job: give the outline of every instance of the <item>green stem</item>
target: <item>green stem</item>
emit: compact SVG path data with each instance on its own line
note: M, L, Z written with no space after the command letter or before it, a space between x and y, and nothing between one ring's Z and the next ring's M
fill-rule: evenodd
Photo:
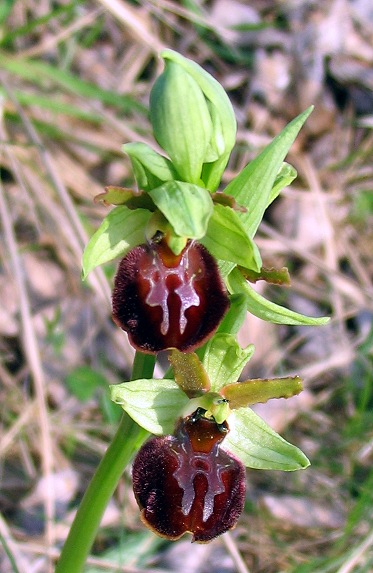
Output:
M91 549L105 509L116 488L126 466L148 436L148 432L136 424L128 415L124 414L116 433L101 461L85 493L63 548L56 568L55 573L81 573L88 555ZM155 356L146 355L136 352L131 379L144 378L152 378L155 362Z

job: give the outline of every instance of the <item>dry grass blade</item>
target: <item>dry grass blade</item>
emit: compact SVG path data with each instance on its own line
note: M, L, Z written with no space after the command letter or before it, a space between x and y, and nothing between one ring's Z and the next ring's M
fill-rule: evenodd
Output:
M355 570L357 566L361 563L364 556L368 551L370 551L373 544L373 531L371 531L366 537L363 541L352 553L349 559L346 560L344 564L340 567L336 573L350 573Z
M102 9L98 8L91 11L76 20L72 25L65 28L59 33L55 35L47 37L40 43L19 53L19 57L35 57L54 49L58 44L63 42L70 38L74 34L84 28L92 25L100 14L102 14Z
M45 507L47 546L52 547L54 540L54 529L55 501L51 478L54 466L53 459L53 441L51 435L51 429L45 393L46 389L46 384L37 341L33 324L28 295L25 283L23 268L11 222L11 216L4 196L3 187L0 181L0 212L5 238L10 255L15 279L19 293L20 309L23 333L23 348L28 360L34 383L39 417L41 441L41 453L43 473L46 484L44 503Z
M13 538L10 532L7 524L4 519L0 513L0 540L2 545L4 549L7 553L12 567L13 573L29 573L30 569L30 565L25 557L22 553L17 544Z
M56 171L52 158L32 124L15 97L12 90L3 74L0 79L9 96L16 108L22 120L25 129L31 141L38 149L47 172L66 210L69 219L75 231L78 241L79 250L81 253L88 241L88 236L84 230L80 220L72 202L71 198ZM110 298L110 292L106 281L101 273L97 272L98 284L95 288L100 288L108 301Z
M131 7L127 3L120 0L99 0L100 4L104 7L128 29L139 42L146 45L152 52L156 54L166 47L158 37L152 34L149 28L146 12L144 12L143 18Z
M235 540L230 532L227 532L222 539L225 546L228 552L232 558L234 562L236 569L237 573L250 573L250 570L245 563L243 558L238 548Z

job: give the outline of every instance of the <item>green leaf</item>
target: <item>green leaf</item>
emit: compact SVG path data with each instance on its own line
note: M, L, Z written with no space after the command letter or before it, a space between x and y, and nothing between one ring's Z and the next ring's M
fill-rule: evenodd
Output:
M107 382L105 377L99 372L87 366L82 366L75 369L66 376L66 383L71 393L75 395L80 401L85 402L91 398L98 387L103 387L107 388Z
M82 260L83 278L85 279L89 273L97 266L113 259L119 256L123 256L132 248L144 242L145 236L145 227L152 213L150 211L142 209L131 210L124 206L118 206L107 215L98 229L91 238L85 249Z
M236 456L248 467L256 469L261 469L291 471L303 469L309 466L310 462L300 449L291 444L286 441L266 424L262 419L249 408L241 408L230 415L229 420L229 425L231 430L224 440L222 447Z
M208 107L202 91L195 80L177 64L167 59L165 63L165 70L157 79L152 89L150 97L150 116L155 138L171 159L182 179L191 183L199 183L202 167L211 136L212 124Z
M170 434L174 433L175 423L178 417L182 415L184 409L189 401L186 395L173 380L167 379L142 379L110 386L111 397L112 401L118 404L142 427L155 435Z
M264 212L270 201L273 186L280 170L284 159L296 137L300 129L312 111L313 107L311 106L291 122L285 128L259 155L242 170L238 176L229 183L224 192L233 196L238 203L246 207L247 213L239 213L240 218L245 227L246 231L250 237L254 237L257 229L263 217Z
M248 312L262 319L276 324L297 325L319 326L327 323L331 319L328 317L320 317L316 318L303 315L280 306L266 299L256 292L244 278L238 269L234 269L229 275L226 280L228 288L233 294L241 293L246 295L246 303Z
M215 204L213 213L209 220L207 231L201 242L209 250L211 254L220 259L226 260L259 272L261 266L261 259L259 251L255 243L247 234L245 228L240 220L238 213L229 207L225 207L219 204Z
M210 382L206 372L196 353L185 353L179 352L177 349L173 349L169 357L169 360L173 368L175 381L182 391L190 398L194 398L209 390L210 390Z
M257 403L264 403L271 399L278 398L289 398L302 392L302 381L297 375L296 377L288 377L273 379L252 379L239 382L225 386L221 391L222 396L229 400L230 409L235 409L250 406Z
M277 174L269 196L268 202L266 208L274 201L283 189L291 184L293 180L297 177L297 172L295 168L291 165L286 162L283 162L281 168Z
M149 194L158 208L163 214L172 226L177 235L190 238L199 239L205 235L209 220L213 212L213 203L210 195L207 190L192 184L178 181L169 181L157 188L149 191Z
M122 151L129 156L133 169L137 184L140 190L148 191L157 187L166 181L177 179L177 173L170 160L158 153L145 143L138 142L134 143L128 143L122 146Z
M211 391L218 392L226 385L237 381L244 367L250 359L254 351L254 346L250 345L243 350L233 336L225 333L217 333L211 338L206 347L203 359L203 365L211 382Z

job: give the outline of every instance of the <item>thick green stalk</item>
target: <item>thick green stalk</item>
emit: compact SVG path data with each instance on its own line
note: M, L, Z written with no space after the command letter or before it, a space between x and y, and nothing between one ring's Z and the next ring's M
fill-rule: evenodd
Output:
M148 432L136 424L128 415L124 414L116 433L101 461L87 489L80 505L66 541L56 568L55 573L81 573L88 555L90 551L100 524L102 516L109 501L114 492L126 466L148 436ZM152 377L156 358L153 356L136 353L132 374L132 379Z

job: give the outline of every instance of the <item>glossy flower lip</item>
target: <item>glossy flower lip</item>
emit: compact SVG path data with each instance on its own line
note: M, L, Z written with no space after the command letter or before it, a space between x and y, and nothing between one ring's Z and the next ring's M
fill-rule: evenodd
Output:
M113 317L116 324L128 333L132 345L138 350L148 353L154 353L170 348L176 348L187 353L200 346L214 333L228 308L229 300L215 260L205 248L198 243L189 241L180 255L175 255L169 248L164 240L149 245L143 244L131 250L121 261L115 279L112 299Z
M244 507L245 493L245 470L243 464L229 453L221 449L220 445L228 431L227 423L219 425L212 419L205 418L197 412L180 421L174 436L155 437L149 440L139 451L133 465L133 486L135 495L141 510L141 517L144 523L158 535L173 540L180 538L185 532L193 533L192 541L202 543L208 542L234 527Z

